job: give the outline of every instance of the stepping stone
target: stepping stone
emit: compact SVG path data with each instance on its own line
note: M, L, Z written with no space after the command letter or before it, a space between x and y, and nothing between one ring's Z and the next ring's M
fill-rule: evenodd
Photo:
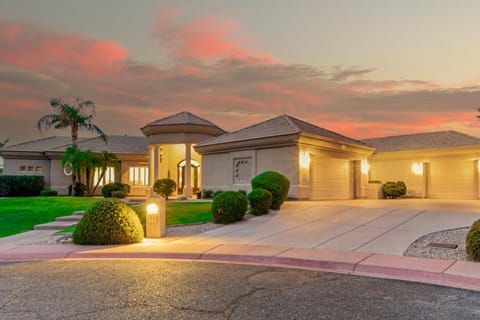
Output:
M35 225L33 229L36 230L61 230L75 225L78 223L75 221L54 221L56 222L51 222L43 224Z
M74 211L72 214L72 215L77 216L84 216L82 215L86 212L84 211Z
M73 222L77 222L83 217L79 215L72 215L70 216L66 216L58 217L54 220L57 221L65 221L65 222L69 221Z

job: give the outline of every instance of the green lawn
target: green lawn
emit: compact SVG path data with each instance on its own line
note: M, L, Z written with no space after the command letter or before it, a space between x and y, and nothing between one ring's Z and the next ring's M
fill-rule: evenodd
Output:
M52 221L57 217L61 216L70 215L74 211L84 210L90 207L99 200L98 198L78 197L19 197L17 198L0 198L0 237L4 237L26 231L31 230L35 225Z

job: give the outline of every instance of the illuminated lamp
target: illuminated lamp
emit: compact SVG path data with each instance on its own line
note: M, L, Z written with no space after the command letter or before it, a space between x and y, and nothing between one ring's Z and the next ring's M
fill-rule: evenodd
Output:
M413 163L411 169L414 174L418 175L422 175L423 173L423 163L417 162L415 163Z
M361 160L361 172L364 174L368 174L370 167L370 166L367 160L365 159L363 160Z
M300 167L303 168L308 169L310 166L310 153L307 151L303 151L299 153L299 157Z
M146 205L146 213L147 211L146 220L146 238L159 238L165 235L166 231L166 210L165 199L157 197L147 198Z

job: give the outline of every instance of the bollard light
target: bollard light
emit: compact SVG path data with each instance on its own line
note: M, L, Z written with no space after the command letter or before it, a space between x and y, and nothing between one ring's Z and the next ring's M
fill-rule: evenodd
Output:
M146 238L159 238L165 235L166 231L166 212L165 199L157 197L155 198L148 198L146 202Z

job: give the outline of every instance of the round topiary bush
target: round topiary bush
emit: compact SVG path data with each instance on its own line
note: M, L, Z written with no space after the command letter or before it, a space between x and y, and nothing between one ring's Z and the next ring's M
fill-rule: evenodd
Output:
M471 261L480 261L480 220L478 220L473 223L467 235L466 242L466 252Z
M252 189L256 189L260 188L268 190L272 195L272 201L271 208L276 210L280 209L280 207L283 203L287 197L289 190L290 185L290 181L286 177L281 174L277 172L271 171L267 171L258 175L251 180Z
M393 182L394 181L389 181L385 183L383 191L386 198L397 198L401 196L405 195L407 190L406 185L403 181Z
M103 196L106 198L108 198L112 197L112 192L117 191L123 191L127 196L130 191L130 186L127 184L122 183L118 182L115 182L104 185L101 191Z
M249 202L250 206L250 213L254 215L262 215L268 213L272 203L272 193L265 189L259 188L255 189L248 194L247 198Z
M153 188L154 191L159 195L163 197L167 200L170 195L175 191L177 186L176 185L175 181L169 178L163 178L165 179L160 179L155 182Z
M142 241L144 233L141 223L135 211L119 199L112 198L110 199L103 199L87 210L82 218L79 222L73 234L73 239L75 243L80 244L102 245L107 244L123 244L136 243Z
M242 193L234 191L227 191L219 193L213 200L211 210L213 218L214 223L224 224L228 224L237 221L242 220L246 213L248 207L248 203L246 197Z

